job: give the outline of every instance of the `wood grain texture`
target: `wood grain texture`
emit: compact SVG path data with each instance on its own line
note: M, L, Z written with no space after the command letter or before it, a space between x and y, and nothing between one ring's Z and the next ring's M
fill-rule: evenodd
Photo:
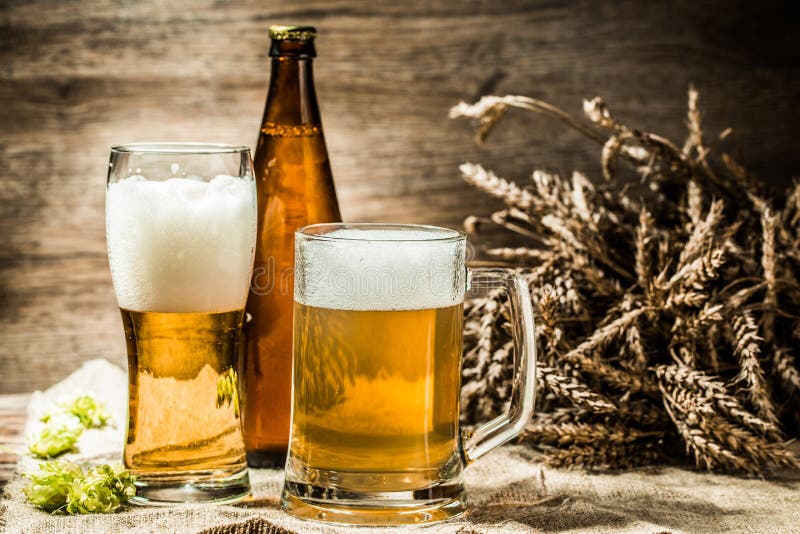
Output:
M516 93L542 98L578 114L582 98L602 94L620 119L682 139L686 88L691 80L699 87L709 133L733 126L745 161L770 183L785 184L800 168L794 133L800 120L800 49L796 39L800 25L778 2L625 2L409 0L405 2L340 0L291 2L183 0L166 2L7 0L0 2L0 362L0 393L42 388L67 374L85 359L101 356L123 364L124 344L105 255L103 204L108 146L115 143L148 140L205 140L254 144L267 88L267 27L273 23L312 23L319 28L316 82L343 215L348 220L410 221L459 226L466 214L487 212L493 203L461 184L456 167L462 161L480 161L510 177L523 180L534 165L564 172L577 168L598 176L598 149L552 121L512 113L486 146L476 146L468 122L447 120L449 106L485 93Z
M0 398L0 486L9 480L13 474L19 457L14 451L22 452L26 450L24 431L27 413L27 406L30 399L30 394L12 394L8 395L2 394Z

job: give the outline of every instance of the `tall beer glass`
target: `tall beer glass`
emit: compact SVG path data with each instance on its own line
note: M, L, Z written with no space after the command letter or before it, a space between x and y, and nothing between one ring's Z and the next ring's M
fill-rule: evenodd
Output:
M534 399L535 355L533 315L526 283L509 269L465 269L465 234L452 230L428 226L369 224L324 224L305 227L296 233L292 427L282 500L283 509L298 517L345 524L382 525L432 522L454 517L466 509L462 471L467 464L518 434L532 415ZM473 283L507 288L514 328L515 380L510 411L468 434L459 429L459 407L464 293L470 277Z
M116 146L111 149L106 199L106 230L110 268L127 341L129 389L128 426L124 457L125 466L138 477L135 502L149 504L240 500L250 492L239 408L240 341L243 313L252 270L256 228L256 196L249 148L224 145L163 143Z

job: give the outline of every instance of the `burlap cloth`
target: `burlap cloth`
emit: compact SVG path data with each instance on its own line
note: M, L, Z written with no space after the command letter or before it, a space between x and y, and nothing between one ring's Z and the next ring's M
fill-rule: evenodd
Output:
M790 472L769 480L713 475L674 468L635 470L617 474L589 474L581 471L544 470L531 452L520 446L504 446L468 468L466 477L471 509L466 518L424 528L430 533L524 532L770 532L800 532L800 474ZM241 533L343 532L348 529L295 520L278 509L282 475L281 470L251 470L253 499L240 505L193 505L169 508L129 507L114 515L52 516L30 507L21 491L26 481L18 474L7 484L0 508L0 524L6 532L55 532L102 533L166 532ZM124 438L124 424L127 383L125 372L104 360L94 360L45 392L36 392L30 404L26 432L35 432L40 413L57 398L85 389L108 403L118 422L116 428L86 431L79 442L80 451L67 456L78 463L119 462ZM33 469L37 461L25 456L18 464L18 473ZM380 529L360 528L351 530L366 534ZM393 528L398 533L411 529Z

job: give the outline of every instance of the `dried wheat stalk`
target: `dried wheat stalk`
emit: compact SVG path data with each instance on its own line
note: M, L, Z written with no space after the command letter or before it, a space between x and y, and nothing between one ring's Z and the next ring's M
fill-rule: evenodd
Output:
M769 199L759 182L719 147L729 130L710 143L704 134L697 90L688 89L687 139L680 145L658 135L631 128L615 119L601 98L583 102L588 123L544 102L521 96L485 97L475 104L459 103L450 116L476 118L480 143L510 108L524 109L555 118L600 145L603 182L596 186L579 172L568 179L538 169L527 184L519 184L471 162L460 168L465 181L507 204L487 217L471 217L464 223L469 233L479 232L482 225L497 224L518 236L515 247L497 245L486 250L487 257L515 267L531 284L531 298L538 311L539 389L537 413L520 439L542 450L551 465L617 468L689 457L700 467L760 474L773 465L800 467L784 443L800 431L800 417L794 407L800 396L800 376L795 348L800 343L800 183L783 198ZM467 424L497 413L507 405L513 382L510 325L501 291L468 302L463 398ZM650 188L634 197L631 175Z

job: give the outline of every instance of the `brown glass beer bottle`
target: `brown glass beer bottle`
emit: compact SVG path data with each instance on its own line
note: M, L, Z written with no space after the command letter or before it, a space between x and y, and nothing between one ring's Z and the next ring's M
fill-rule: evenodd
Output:
M251 319L246 329L244 428L248 463L252 466L283 466L290 430L292 349L294 231L307 224L341 221L313 82L312 61L316 54L314 46L315 28L308 26L271 26L270 31L271 80L254 161L258 194L258 230L253 277L246 310Z

